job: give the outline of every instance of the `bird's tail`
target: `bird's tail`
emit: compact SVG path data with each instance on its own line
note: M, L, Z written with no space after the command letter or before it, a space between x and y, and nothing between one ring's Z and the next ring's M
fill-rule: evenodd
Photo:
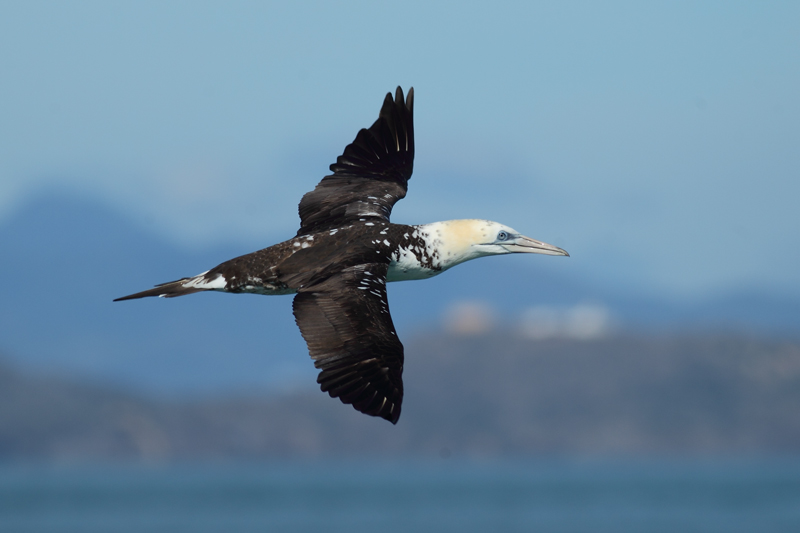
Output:
M184 278L174 281L157 285L154 288L122 297L116 299L113 301L121 301L155 296L167 298L176 297L203 291L225 289L225 279L219 274L213 274L207 277L208 271L191 278Z

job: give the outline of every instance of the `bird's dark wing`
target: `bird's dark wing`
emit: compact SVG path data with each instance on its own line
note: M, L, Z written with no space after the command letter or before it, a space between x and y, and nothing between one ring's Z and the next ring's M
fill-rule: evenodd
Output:
M412 175L414 154L413 109L413 87L404 101L403 90L398 87L393 101L391 93L387 94L377 120L369 129L361 129L354 140L330 167L334 174L324 177L314 190L305 194L299 205L301 225L298 235L313 233L320 230L336 228L361 219L367 220L388 221L394 204L406 195L408 178Z
M293 313L317 368L321 370L317 380L322 390L366 414L381 417L394 423L399 419L403 394L402 374L404 357L403 345L397 336L388 308L385 280L388 265L373 263L353 266L313 286L300 289L293 302Z

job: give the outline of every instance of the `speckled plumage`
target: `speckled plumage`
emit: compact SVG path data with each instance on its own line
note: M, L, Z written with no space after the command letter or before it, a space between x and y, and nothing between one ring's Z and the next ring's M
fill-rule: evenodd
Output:
M302 198L299 207L301 226L296 237L261 250L235 258L192 278L185 278L118 299L125 300L150 296L173 297L209 290L270 295L295 294L292 310L316 367L321 370L317 380L322 390L361 411L396 423L400 415L403 396L402 378L404 351L391 319L386 292L386 282L430 278L462 262L486 255L521 252L567 255L562 249L527 238L504 225L484 220L455 220L415 226L392 224L389 219L393 205L405 196L414 160L413 88L405 99L399 86L394 97L386 95L378 120L368 129L363 129L330 168L333 172Z

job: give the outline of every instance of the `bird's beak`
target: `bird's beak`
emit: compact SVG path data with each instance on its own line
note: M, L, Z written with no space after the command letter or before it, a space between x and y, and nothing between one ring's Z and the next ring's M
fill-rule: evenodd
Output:
M502 245L505 249L512 253L534 253L548 255L565 256L569 256L568 252L560 248L525 236L520 235L507 242Z

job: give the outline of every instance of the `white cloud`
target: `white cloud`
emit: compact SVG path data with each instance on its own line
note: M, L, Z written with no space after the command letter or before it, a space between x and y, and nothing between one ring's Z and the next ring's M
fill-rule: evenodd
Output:
M562 338L585 339L592 339L604 337L611 331L613 324L611 313L607 308L601 305L584 303L568 308L559 308L547 306L538 306L529 308L522 313L519 323L519 331L522 336L533 339Z

